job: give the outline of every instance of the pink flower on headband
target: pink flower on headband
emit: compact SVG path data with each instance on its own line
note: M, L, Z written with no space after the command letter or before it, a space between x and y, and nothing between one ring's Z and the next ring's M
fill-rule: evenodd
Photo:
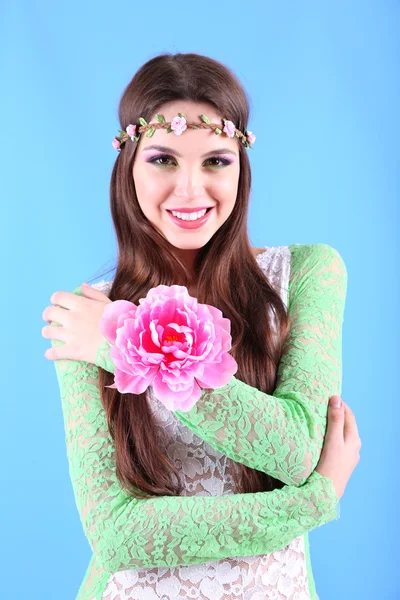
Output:
M250 131L248 131L247 134L249 144L251 145L255 142L256 138L256 136Z
M127 135L133 140L132 138L136 136L136 130L137 126L135 125L129 124L126 130Z
M112 145L114 149L119 151L120 149L120 142L115 136L113 141L112 144Z
M171 124L171 128L174 132L177 135L181 135L181 134L187 127L186 123L186 119L184 117L176 116L172 120Z
M225 122L223 130L230 138L234 137L235 133L235 126L233 122L228 120L225 120Z

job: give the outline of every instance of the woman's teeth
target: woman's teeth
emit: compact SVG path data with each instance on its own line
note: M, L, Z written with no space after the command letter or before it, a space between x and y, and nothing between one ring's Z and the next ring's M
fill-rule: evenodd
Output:
M183 220L188 220L193 221L205 215L208 209L204 209L204 210L196 212L188 213L181 213L173 211L171 211L174 216L179 218Z

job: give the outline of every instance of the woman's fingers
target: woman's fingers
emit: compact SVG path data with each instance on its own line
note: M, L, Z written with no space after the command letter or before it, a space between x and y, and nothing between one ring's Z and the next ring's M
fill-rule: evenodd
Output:
M87 284L82 284L81 286L82 292L86 298L88 298L96 300L107 303L111 303L111 300L102 292L101 291L94 288Z
M326 438L330 439L332 435L334 440L339 440L343 443L343 428L344 414L343 407L337 407L335 406L338 396L330 397L328 411L328 417L326 433Z
M61 325L65 325L67 321L66 320L68 317L68 311L64 308L57 306L52 305L46 307L42 314L42 319L48 322L50 324L53 320Z
M344 434L345 441L349 441L359 439L358 429L355 416L352 410L348 406L347 404L343 402L345 410Z

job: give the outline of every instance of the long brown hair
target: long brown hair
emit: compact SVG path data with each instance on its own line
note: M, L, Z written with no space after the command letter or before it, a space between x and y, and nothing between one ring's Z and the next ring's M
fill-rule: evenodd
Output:
M289 329L289 314L280 296L273 288L257 263L248 238L247 227L248 208L251 185L251 171L246 147L238 140L240 167L237 198L231 215L204 247L199 250L194 263L198 292L197 301L218 307L231 322L232 347L231 352L238 364L236 378L266 393L272 393L276 386L277 369L283 345ZM149 60L136 73L123 92L119 105L120 130L124 130L142 116L148 122L161 106L170 101L182 100L212 104L225 118L233 121L239 130L245 131L248 125L249 105L245 91L232 71L221 63L211 58L193 53L164 53ZM186 267L174 253L171 245L144 216L137 200L132 172L137 145L128 141L118 154L113 168L110 186L110 206L119 248L117 267L109 295L110 300L124 299L136 303L158 284L190 286L191 277ZM110 432L114 440L117 476L122 486L133 496L141 498L164 495L179 496L182 490L178 469L163 453L158 442L154 423L147 403L146 394L124 394L104 386L113 384L114 376L99 367L99 386ZM283 482L236 462L234 480L236 493L265 491L283 487ZM275 315L278 334L275 338L269 310Z

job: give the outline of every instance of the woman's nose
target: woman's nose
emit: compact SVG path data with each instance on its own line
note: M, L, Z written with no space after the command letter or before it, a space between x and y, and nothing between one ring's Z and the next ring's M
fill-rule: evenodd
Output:
M182 174L179 179L176 185L175 190L175 195L182 197L189 197L202 196L204 193L204 185L202 179L202 174L196 173L191 172L191 173Z

